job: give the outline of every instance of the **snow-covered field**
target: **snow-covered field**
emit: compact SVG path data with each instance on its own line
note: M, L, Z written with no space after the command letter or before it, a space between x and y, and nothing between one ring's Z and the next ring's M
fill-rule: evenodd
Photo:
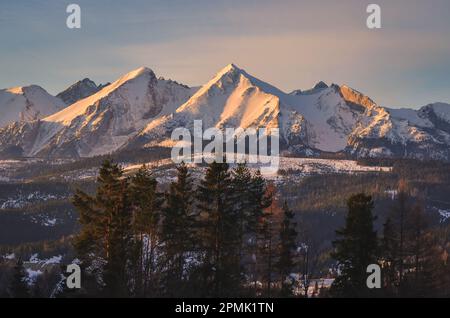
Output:
M272 179L276 179L283 175L290 174L294 174L298 176L306 176L316 174L343 173L386 172L392 171L390 167L372 166L361 166L356 161L347 160L310 158L279 157L279 164L273 163L274 170L261 170L265 178ZM41 160L35 160L31 159L26 161L12 160L0 160L0 181L22 181L14 177L15 172L25 168L30 164L41 163ZM58 176L68 182L79 180L91 180L95 179L98 173L98 166L93 168L73 170ZM33 197L38 197L43 201L51 199L60 199L41 193L34 193L30 198L19 197L9 198L0 202L0 209L22 206L22 201L33 201ZM159 175L163 176L166 169L168 178L171 174L171 169L175 166L171 158L148 162L147 161L146 166L152 169L159 170ZM249 168L255 171L264 167L268 167L270 164L260 162L270 162L272 158L267 156L246 156ZM131 173L143 166L142 164L122 164L126 172ZM184 160L189 166L195 170L202 166L194 163L189 163L190 160ZM211 155L204 155L203 158L211 159ZM64 162L55 162L56 166ZM233 167L234 163L229 165Z
M302 158L280 157L278 169L272 170L261 170L263 176L276 184L282 184L288 181L298 181L308 176L316 175L335 174L383 173L391 172L392 167L370 166L361 166L356 161L350 160L321 159L315 158ZM169 159L158 161L158 163L152 162L146 163L147 167L152 168L154 176L158 182L164 184L176 180L177 171L176 171L174 163ZM198 180L203 178L206 168L204 164L187 163L190 168L192 177ZM125 173L133 173L143 165L124 165ZM253 163L247 165L254 174L261 166L261 164ZM236 164L230 164L232 169Z
M0 210L17 208L21 208L27 205L32 203L43 202L51 200L57 200L64 199L65 197L47 193L44 193L37 191L29 194L24 195L20 193L13 197L10 197L5 200L0 200Z
M341 173L371 172L390 172L392 168L388 167L374 166L365 166L359 165L356 161L350 160L319 159L313 158L298 158L280 157L280 169L292 169L297 170L305 174Z
M305 158L279 157L279 164L274 172L267 171L265 174L262 170L264 177L271 179L275 179L280 178L282 174L280 171L304 176L316 174L345 173L383 172L390 172L392 168L388 167L374 166L365 166L359 165L356 161L350 160L323 159L313 158ZM152 168L157 168L163 166L168 166L174 164L170 158L156 162L150 162L146 164L147 167ZM251 163L253 159L253 162L257 161L256 158L251 158L247 157L248 165L250 169L255 171L264 166L268 166L267 164ZM128 165L124 167L125 171L130 172L139 169L143 165ZM188 163L188 166L195 169L198 165L194 163ZM270 157L263 157L261 161L266 162L270 161ZM236 164L229 164L232 167Z

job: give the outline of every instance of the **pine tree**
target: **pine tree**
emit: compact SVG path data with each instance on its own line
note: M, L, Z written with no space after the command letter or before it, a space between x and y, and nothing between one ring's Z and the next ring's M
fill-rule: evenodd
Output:
M279 219L282 212L278 202L275 198L275 187L271 184L267 189L267 197L273 198L269 207L264 210L262 215L258 218L257 241L257 252L255 260L256 266L254 278L256 288L256 281L259 280L265 288L262 292L264 296L269 297L273 296L272 288L274 283L274 277L277 255L277 251L279 228L280 223Z
M348 210L345 226L342 230L336 231L338 239L332 243L335 249L333 256L338 262L341 273L336 279L332 286L332 295L339 297L361 297L368 296L370 292L366 285L367 274L366 271L368 265L377 263L377 235L373 227L374 216L372 215L373 203L371 196L361 193L350 197L347 202Z
M184 274L186 270L186 261L188 254L194 252L194 238L193 199L192 195L193 191L193 187L190 174L186 165L183 163L177 167L178 175L177 181L171 184L169 191L166 195L166 205L163 210L163 216L161 233L161 237L164 244L165 264L164 283L167 296L176 297L188 295L190 291L186 290Z
M246 193L250 198L250 214L247 219L247 232L251 233L254 235L256 234L258 225L258 219L264 215L266 209L270 207L273 201L274 188L270 188L266 181L262 176L260 170L258 169L251 179L249 191Z
M157 191L157 181L152 175L151 171L144 165L133 176L129 178L129 194L131 202L133 239L132 243L133 247L132 251L132 264L134 276L134 290L133 294L140 297L157 295L159 283L158 270L159 272L157 255L160 244L159 229L161 215L161 210L164 198L162 194Z
M11 281L9 290L11 298L26 298L30 297L30 293L27 282L26 281L27 275L21 259L19 259L14 267L12 281Z
M203 257L202 269L203 283L205 291L210 290L212 296L223 296L238 295L240 288L240 282L241 274L239 269L239 228L240 224L236 212L234 208L231 176L228 164L214 162L209 165L204 178L198 187L197 192L198 211L199 211L198 219L200 227L198 234L198 242L201 242L201 246Z
M276 232L277 226L274 213L272 209L269 209L260 219L260 227L258 233L258 251L256 259L256 266L257 266L255 278L255 288L257 279L262 282L264 288L264 282L267 287L263 291L266 297L271 297L272 295L273 276L275 270L276 250Z
M250 222L252 222L252 214L254 206L252 198L250 194L250 190L252 189L252 176L246 164L247 163L240 163L232 170L232 180L234 207L239 224L239 242L240 254L242 255L245 249L244 242L244 236L248 231L250 226Z
M286 201L282 207L283 219L281 224L279 237L280 235L279 259L277 263L277 268L279 272L281 281L281 297L287 297L292 296L294 282L291 281L290 275L294 268L294 256L297 245L297 237L296 224L293 220L294 214L289 208Z
M91 196L78 189L73 199L73 203L80 215L81 230L75 239L75 247L83 265L83 272L87 273L88 268L93 280L98 281L98 275L102 275L101 279L104 295L113 297L128 296L128 286L127 268L130 257L130 243L132 238L131 223L131 208L128 193L128 182L123 176L123 171L118 165L106 160L101 167L97 181L98 185L96 196ZM87 280L89 275L84 276Z

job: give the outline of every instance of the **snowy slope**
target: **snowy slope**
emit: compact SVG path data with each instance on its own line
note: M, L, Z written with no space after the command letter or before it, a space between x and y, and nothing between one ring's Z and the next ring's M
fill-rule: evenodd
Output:
M392 109L379 106L369 97L345 85L339 86L334 84L330 87L321 81L311 89L303 91L299 90L286 94L277 88L250 75L231 63L219 72L190 99L172 114L151 122L135 139L129 142L129 147L161 145L171 145L170 134L176 127L192 128L194 120L203 119L204 129L211 127L223 128L227 127L240 128L276 127L280 129L282 139L280 144L290 152L300 154L312 154L318 151L333 152L348 152L356 156L369 157L386 156L445 159L449 159L450 131L450 105L441 103L425 106L419 110L407 109Z
M230 127L237 128L277 126L279 107L279 99L268 90L264 90L261 86L256 85L246 73L235 66L231 64L222 70L210 81L202 87L185 103L180 106L176 111L149 123L143 130L138 139L151 141L169 138L172 130L177 127L183 127L192 128L194 120L202 119L204 129L211 127L223 128Z
M340 88L336 86L329 87L322 82L304 93L296 93L286 94L277 88L250 75L243 70L234 65L230 64L219 72L190 99L178 108L175 113L152 122L142 131L140 141L147 140L147 145L154 145L156 140L167 138L175 127L184 127L191 128L194 120L203 119L204 129L211 127L224 128L229 127L245 129L251 127L280 128L284 144L293 151L299 148L312 148L331 152L343 150L347 144L347 137L361 114L363 110L348 105L340 92Z
M299 143L311 148L329 152L336 152L344 150L347 144L347 138L353 128L364 112L364 107L360 105L357 107L347 101L344 97L342 93L343 88L336 85L329 87L325 87L323 83L319 83L313 89L298 95L283 96L284 104L288 106L282 110L282 122L283 134L291 147L295 147Z
M450 105L442 103L431 104L418 109L394 109L380 106L367 96L345 85L327 85L322 81L306 91L297 90L289 94L249 74L231 63L221 70L207 83L199 89L192 89L173 81L157 78L151 70L143 68L132 71L99 91L42 120L30 122L17 122L0 130L0 155L7 149L15 154L20 153L27 156L52 157L85 157L110 153L115 151L155 146L171 146L174 142L170 139L172 131L180 126L192 129L194 120L203 120L203 128L280 128L282 152L311 155L323 152L345 152L358 157L394 157L450 159Z
M25 155L30 156L75 157L86 157L110 153L121 147L130 138L144 127L148 122L157 117L172 111L191 96L192 92L189 88L169 80L157 79L153 71L147 68L140 68L123 76L119 79L93 95L81 100L58 112L41 120L26 124L16 123L0 134L0 144L13 144L22 148Z
M0 90L0 127L1 127L16 121L30 121L50 115L60 110L66 106L63 101L49 94L42 88L35 85L30 86L9 88Z
M396 157L430 159L437 159L450 160L450 104L438 103L424 106L418 110L408 109L395 109L376 107L373 111L368 113L349 136L349 144L348 148L351 153L364 157Z

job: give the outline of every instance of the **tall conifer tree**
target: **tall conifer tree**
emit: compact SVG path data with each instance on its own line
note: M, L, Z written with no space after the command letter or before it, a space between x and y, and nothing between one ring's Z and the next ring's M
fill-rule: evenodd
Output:
M21 259L19 259L14 267L13 271L13 275L9 290L11 298L26 298L30 297L30 291L28 287L28 285L26 281L27 275Z
M338 238L333 244L335 251L332 256L337 260L340 267L341 274L337 277L332 286L332 295L339 297L364 297L369 295L370 291L366 286L367 275L366 271L368 265L377 263L377 234L373 227L374 216L372 215L373 203L371 196L362 193L351 196L347 201L348 211L344 228L336 232Z
M75 246L82 261L84 271L89 267L94 276L102 274L102 284L104 295L114 297L128 296L128 280L127 271L132 233L131 223L132 219L130 202L128 194L128 182L123 176L123 170L117 165L107 160L102 164L97 181L98 185L96 196L91 196L78 190L73 198L73 202L80 214L80 221L82 229L75 239ZM98 281L98 277L94 278Z
M158 294L160 277L159 276L158 249L160 245L159 230L161 214L161 209L164 199L163 195L157 191L157 182L148 168L144 164L129 180L129 194L131 202L133 239L132 260L135 285L133 293L137 296L153 296Z
M212 296L229 296L238 294L240 287L239 256L239 229L240 223L238 219L236 210L234 209L231 174L227 163L220 163L214 162L209 165L204 178L200 183L197 192L197 197L199 214L198 218L200 226L199 237L199 242L202 242L203 255L204 255L202 268L203 284L206 290L210 290Z
M164 277L166 293L169 296L185 296L190 294L190 291L186 290L185 278L186 264L187 259L194 251L194 237L195 226L193 214L193 186L190 174L186 165L182 162L177 168L178 174L177 181L172 183L166 197L166 205L163 210L163 216L161 234L164 243L165 261L165 270Z

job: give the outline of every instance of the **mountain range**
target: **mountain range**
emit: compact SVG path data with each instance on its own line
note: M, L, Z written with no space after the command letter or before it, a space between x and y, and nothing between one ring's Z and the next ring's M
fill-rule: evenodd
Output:
M204 127L279 128L281 137L280 143L284 153L303 155L316 155L322 153L344 153L357 157L391 157L450 160L450 104L434 103L415 109L411 108L397 109L380 106L367 96L345 85L319 83L309 90L296 90L290 93L286 93L270 84L254 77L232 63L221 70L207 83L199 88L191 88L175 81L158 78L152 70L144 67L128 73L109 85L99 86L87 79L74 84L67 90L54 97L45 92L46 99L39 98L39 103L27 98L34 111L21 115L23 104L10 102L5 96L12 90L19 96L20 88L0 91L0 112L7 110L12 114L0 123L0 153L2 157L17 156L55 158L75 158L88 157L132 149L171 145L170 136L174 128L181 127L192 128L194 120L201 119ZM26 110L28 104L23 102Z

